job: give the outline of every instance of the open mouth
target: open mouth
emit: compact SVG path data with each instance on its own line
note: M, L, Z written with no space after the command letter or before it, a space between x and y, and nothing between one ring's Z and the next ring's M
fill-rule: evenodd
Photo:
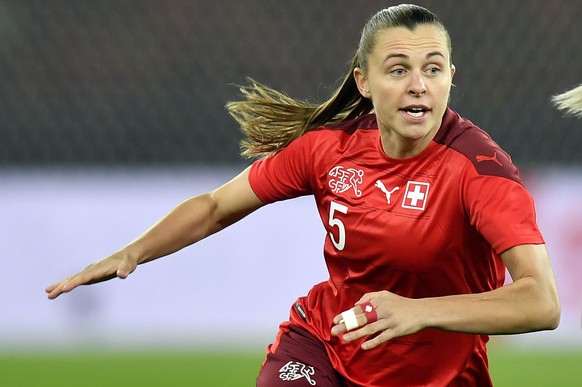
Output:
M426 107L422 106L420 107L408 107L401 109L402 111L411 116L416 118L420 118L424 116L426 113L430 111L430 109Z

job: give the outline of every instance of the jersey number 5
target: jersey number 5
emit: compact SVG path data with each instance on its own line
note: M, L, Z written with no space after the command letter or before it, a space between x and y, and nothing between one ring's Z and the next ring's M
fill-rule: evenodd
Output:
M344 224L341 220L335 217L335 212L337 211L347 215L348 207L337 203L332 201L330 204L329 219L328 224L332 227L338 227L338 237L336 241L336 239L331 231L329 233L332 242L336 249L343 250L345 246L346 236L346 232Z

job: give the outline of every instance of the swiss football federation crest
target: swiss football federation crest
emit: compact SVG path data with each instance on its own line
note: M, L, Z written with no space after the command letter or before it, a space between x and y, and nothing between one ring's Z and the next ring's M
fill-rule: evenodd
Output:
M425 182L421 182L409 181L407 184L402 205L403 208L405 208L423 211L425 208L430 186L430 184Z
M363 182L364 171L362 170L351 168L345 168L342 166L336 166L329 171L328 175L333 178L329 180L328 184L333 193L342 193L352 188L357 197L361 197L362 193L358 186Z
M317 384L313 377L315 373L314 367L298 362L290 361L280 368L279 373L279 378L284 381L294 381L303 378L305 378L310 385L315 385Z

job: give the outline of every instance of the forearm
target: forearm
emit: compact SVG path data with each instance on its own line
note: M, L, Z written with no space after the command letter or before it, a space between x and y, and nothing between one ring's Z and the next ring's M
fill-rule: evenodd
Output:
M544 245L525 244L514 247L501 254L509 272L514 280L511 284L486 292L416 299L404 297L388 291L373 292L364 294L353 309L359 329L348 332L341 313L335 317L331 333L335 335L344 335L342 340L351 341L366 337L372 337L361 345L363 349L370 349L394 338L411 334L426 328L434 328L454 332L476 334L511 334L556 328L560 318L560 308L557 288L550 262ZM369 323L360 305L367 302L372 303L377 315L377 321Z
M175 252L200 240L218 231L223 227L216 215L217 208L211 194L209 193L190 198L180 204L164 217L140 236L122 249L121 253L129 255L138 264L144 263Z
M138 264L144 263L175 252L227 227L249 214L263 205L253 192L248 182L248 168L226 184L211 192L193 197L181 203L163 218L139 237L121 250L120 253L127 255Z
M533 278L525 277L498 289L482 293L422 299L418 300L418 309L422 315L423 327L432 327L450 331L479 334L511 334L556 328L559 321L560 309L556 291L549 285L542 285Z

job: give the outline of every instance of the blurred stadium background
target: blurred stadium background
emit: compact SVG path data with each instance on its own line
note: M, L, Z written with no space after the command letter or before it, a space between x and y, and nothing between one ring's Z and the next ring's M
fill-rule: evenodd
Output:
M145 265L130 279L81 289L54 302L45 301L43 287L126 244L180 201L220 185L249 163L238 155L239 131L224 109L225 102L239 98L237 86L250 77L301 99L323 101L343 77L365 21L376 11L396 2L379 1L155 0L44 1L8 0L0 2L0 227L4 291L0 292L0 385L35 385L3 380L15 369L13 355L107 351L223 351L258 353L271 340L294 299L326 276L320 255L323 232L311 201L302 199L267 207L225 232L162 261ZM448 28L454 44L453 60L457 68L451 106L489 132L512 155L537 203L539 221L555 266L563 304L563 321L558 331L493 339L492 364L512 368L507 380L500 376L498 385L544 385L542 379L522 384L516 375L534 375L552 362L506 360L507 352L520 351L560 359L554 379L564 386L582 377L581 370L562 358L565 350L581 362L582 338L580 327L582 255L582 220L579 199L582 195L582 120L564 117L550 105L549 97L582 82L582 2L574 0L439 1L415 1L436 12ZM248 382L226 382L215 375L218 384L205 381L201 385L252 385ZM32 375L44 366L26 364ZM192 373L196 363L177 372Z

